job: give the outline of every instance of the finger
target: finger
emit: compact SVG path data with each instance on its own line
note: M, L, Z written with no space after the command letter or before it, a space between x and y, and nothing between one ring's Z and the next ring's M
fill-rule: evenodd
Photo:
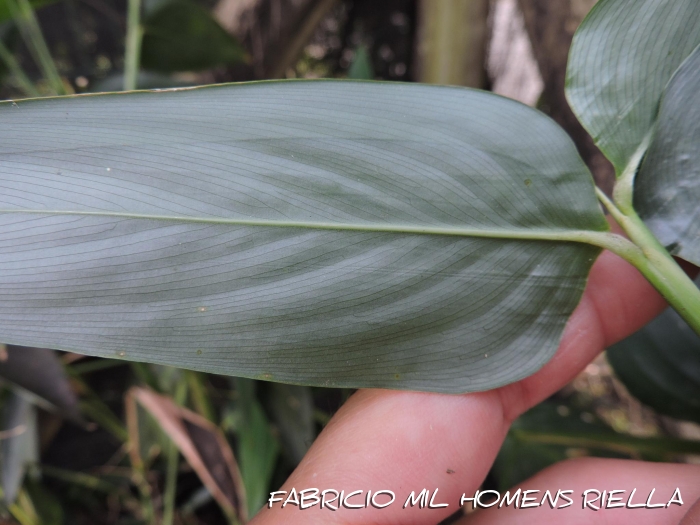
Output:
M382 510L370 508L328 510L316 505L304 511L290 504L283 508L277 502L271 510L265 507L253 522L257 525L285 523L310 525L339 523L348 524L435 524L456 510L462 493L473 493L487 474L513 418L563 386L592 360L606 345L638 329L663 309L665 303L641 275L631 266L609 252L604 252L594 265L584 297L567 325L558 354L540 372L517 384L487 392L457 396L373 390L357 392L341 409L317 440L303 461L281 490L313 488L350 492L361 489L363 498L367 491L390 490L396 494L396 502ZM450 505L436 509L402 508L408 494L423 489L440 490L434 501ZM361 498L356 498L350 503L361 503Z
M700 499L698 499L692 507L688 511L679 525L700 525Z
M516 497L509 505L500 494L499 503L486 509L478 509L476 513L459 521L458 525L559 525L563 523L570 525L678 525L691 504L700 497L700 465L686 465L592 458L586 458L562 462L541 472L509 491L509 498ZM568 501L560 497L553 505L553 498L545 499L546 490L554 497L558 491L572 491L565 495L573 502L567 506ZM522 493L527 490L528 501L522 506ZM628 505L641 505L636 508L628 508ZM584 509L584 501L588 502ZM521 490L518 497L517 489Z
M523 380L499 389L507 419L511 420L548 397L562 386L569 382L601 351L635 331L657 315L667 304L647 280L633 267L609 252L603 252L594 265L583 297L567 326L557 353L540 371Z

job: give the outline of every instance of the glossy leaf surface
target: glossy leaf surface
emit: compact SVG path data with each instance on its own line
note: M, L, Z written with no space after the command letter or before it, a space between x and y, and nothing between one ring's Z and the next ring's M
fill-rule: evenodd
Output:
M566 134L543 114L511 100L469 89L378 83L319 81L259 83L165 92L72 97L0 104L0 338L8 343L68 349L89 354L132 359L229 374L327 386L385 387L453 392L488 389L525 377L540 368L556 350L563 327L579 300L598 248L578 243L518 238L547 237L577 230L607 230L589 174Z
M567 97L574 112L600 148L615 166L618 173L624 168L653 126L663 91L674 72L700 42L700 10L697 0L600 0L577 30L571 49L567 73Z
M635 181L634 196L635 208L655 235L671 253L700 266L700 222L697 217L698 207L700 200L700 48L696 48L675 74L668 86L662 101L653 140Z
M617 375L633 395L660 413L683 419L700 422L700 338L682 319L675 311L669 308L647 326L628 338L608 349L607 356Z

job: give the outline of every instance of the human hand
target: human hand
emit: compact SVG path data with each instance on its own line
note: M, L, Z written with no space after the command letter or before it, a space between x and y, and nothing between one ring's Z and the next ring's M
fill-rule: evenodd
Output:
M434 525L457 510L462 494L472 498L490 469L512 421L565 385L605 348L639 329L662 310L666 303L633 267L607 251L595 262L583 299L568 322L557 355L536 374L511 385L485 392L453 396L427 393L363 390L352 396L333 418L281 491L300 490L308 488L344 490L346 495L355 490L364 491L351 502L363 505L367 491L392 490L397 499L387 508L321 509L319 504L304 510L295 505L264 507L251 523L255 525L376 524ZM522 484L523 489L556 490L573 489L574 504L564 509L551 510L547 504L532 509L492 508L464 518L461 524L592 524L679 525L700 525L700 502L691 507L700 496L700 465L676 465L615 460L581 459L557 464ZM585 489L625 489L624 502L633 488L637 488L636 502L645 500L652 487L657 494L652 503L667 502L676 487L681 489L684 505L672 505L663 509L606 509L598 512L581 509L581 495ZM440 508L403 507L405 499L412 491L418 491L440 489L433 502L450 504Z

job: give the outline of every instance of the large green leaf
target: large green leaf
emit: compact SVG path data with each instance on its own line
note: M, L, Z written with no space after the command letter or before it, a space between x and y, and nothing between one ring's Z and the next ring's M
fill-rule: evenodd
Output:
M600 0L579 28L572 43L567 74L567 97L576 115L620 174L653 126L663 90L676 69L700 42L700 7L697 0Z
M598 247L543 239L569 239L578 229L604 231L608 228L594 195L592 180L568 136L545 115L514 101L469 89L383 83L317 81L257 83L175 91L39 99L0 106L0 340L229 374L327 386L385 387L455 392L493 388L527 376L541 367L556 350L564 325L579 300Z
M655 320L630 337L608 349L607 356L617 375L634 396L661 413L678 418L692 420L700 423L700 338L682 319L675 311L669 308Z
M700 266L700 223L697 219L698 207L700 200L700 47L698 47L682 65L671 80L663 97L653 139L635 182L634 193L634 204L639 214L657 237L673 254Z

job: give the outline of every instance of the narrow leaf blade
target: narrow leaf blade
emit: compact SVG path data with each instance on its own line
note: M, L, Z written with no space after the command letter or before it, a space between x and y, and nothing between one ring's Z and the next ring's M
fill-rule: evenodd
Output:
M660 413L700 423L700 338L675 311L669 308L653 321L642 329L628 338L608 349L607 356L617 375L634 396Z
M217 426L195 413L178 405L170 398L141 387L133 387L128 394L132 399L140 404L155 420L180 451L225 512L245 523L247 516L245 494L237 464L232 451L222 432Z

